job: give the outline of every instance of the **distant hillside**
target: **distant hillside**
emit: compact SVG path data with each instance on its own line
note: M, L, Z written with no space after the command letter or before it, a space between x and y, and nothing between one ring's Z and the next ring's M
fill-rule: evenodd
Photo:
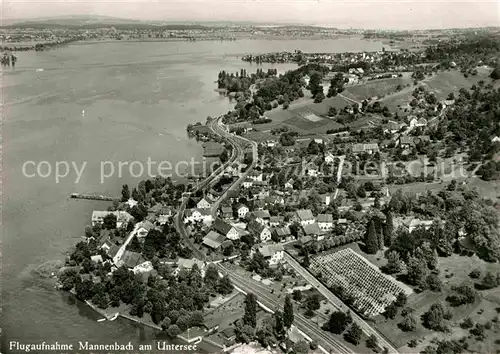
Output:
M93 15L77 15L73 16L66 16L46 18L4 20L1 27L4 28L15 28L58 29L62 28L77 29L87 29L113 27L120 29L138 28L139 29L159 28L170 29L200 29L218 27L223 27L246 26L250 27L267 26L295 26L299 27L302 25L283 23L279 24L248 22L218 21L154 21L126 19L107 16Z
M83 16L70 16L47 18L40 18L25 20L10 20L8 24L4 22L2 28L14 28L57 29L65 28L72 29L88 29L114 27L118 29L128 29L132 28L143 29L156 29L160 28L169 29L201 29L206 27L198 24L170 24L166 22L158 21L148 21L128 19L119 18L104 16Z

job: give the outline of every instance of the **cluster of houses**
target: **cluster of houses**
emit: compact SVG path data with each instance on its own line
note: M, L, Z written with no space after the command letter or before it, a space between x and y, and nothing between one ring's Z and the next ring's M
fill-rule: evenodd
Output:
M232 206L221 206L216 216L212 215L211 208L213 201L210 197L204 197L197 203L196 207L185 211L184 221L187 225L199 222L204 223L203 227L207 232L202 242L203 246L213 251L224 251L227 247L231 247L235 241L250 234L256 242L256 247L269 261L270 266L278 264L283 259L283 243L296 240L289 227L294 224L299 226L298 235L301 242L305 243L315 240L322 240L337 224L346 225L346 219L334 220L333 214L320 214L315 217L310 209L300 209L294 212L289 212L279 216L272 216L265 207L274 204L284 205L291 193L285 194L279 191L270 192L268 188L263 187L262 189L254 188L256 195L253 203L254 211L244 204L236 202L239 193L234 194L228 198L233 202ZM326 194L320 196L325 208L331 201L333 196ZM262 173L258 172L252 177L260 179ZM286 187L293 189L292 181L288 181ZM299 194L303 191L295 191Z

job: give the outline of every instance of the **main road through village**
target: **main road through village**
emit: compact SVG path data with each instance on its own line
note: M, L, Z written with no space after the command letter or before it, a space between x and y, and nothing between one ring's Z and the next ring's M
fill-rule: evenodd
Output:
M189 192L185 196L174 218L174 222L176 229L185 243L192 250L195 257L202 260L206 259L205 254L194 245L183 223L183 217L190 194L198 191L216 182L222 175L227 167L238 161L242 164L246 146L252 146L252 163L239 177L218 199L212 207L211 212L214 217L219 205L226 197L228 191L237 188L254 168L258 160L258 154L257 143L248 139L231 134L221 126L221 116L206 122L212 132L228 142L232 147L232 154L229 160L218 168L210 175ZM323 330L315 323L299 314L295 314L295 326L303 333L317 342L324 353L355 354L352 350L342 342L329 333ZM218 266L221 273L228 275L238 290L247 293L254 293L257 297L259 303L272 312L283 307L277 296L270 293L268 289L258 282L242 276L219 263ZM294 260L289 255L285 258L294 269L325 296L328 301L341 310L347 311L348 307ZM358 316L353 314L354 321L358 323L365 333L375 335L381 347L386 347L391 354L398 354L397 350L381 335Z

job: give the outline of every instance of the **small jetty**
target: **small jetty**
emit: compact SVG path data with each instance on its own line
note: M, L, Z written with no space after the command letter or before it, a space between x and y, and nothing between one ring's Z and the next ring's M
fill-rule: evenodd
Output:
M76 199L96 200L99 201L111 201L118 200L118 198L109 196L92 194L86 194L76 193L72 193L69 198Z

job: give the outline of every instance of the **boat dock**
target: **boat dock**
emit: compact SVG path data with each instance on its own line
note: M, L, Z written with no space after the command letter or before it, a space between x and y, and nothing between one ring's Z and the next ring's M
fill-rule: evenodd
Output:
M72 193L69 198L76 199L96 200L99 201L111 201L118 200L119 198L102 195L88 194Z

